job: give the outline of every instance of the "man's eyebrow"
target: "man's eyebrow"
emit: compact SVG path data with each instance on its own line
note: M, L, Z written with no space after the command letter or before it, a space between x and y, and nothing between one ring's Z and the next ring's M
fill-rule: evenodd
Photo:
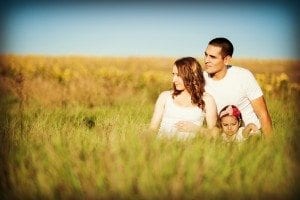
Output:
M206 52L205 51L205 55L213 58L216 58L216 56L212 55L210 55Z

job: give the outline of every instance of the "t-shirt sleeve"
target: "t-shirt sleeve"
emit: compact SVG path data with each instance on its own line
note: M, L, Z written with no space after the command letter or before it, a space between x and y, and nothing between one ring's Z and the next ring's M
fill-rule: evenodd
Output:
M251 100L253 100L262 96L263 94L263 93L260 86L259 85L254 76L249 70L246 70L244 75L246 76L243 79L245 89L247 97Z
M240 127L238 130L236 137L236 141L241 142L246 140L246 138L244 138L242 133L245 127Z

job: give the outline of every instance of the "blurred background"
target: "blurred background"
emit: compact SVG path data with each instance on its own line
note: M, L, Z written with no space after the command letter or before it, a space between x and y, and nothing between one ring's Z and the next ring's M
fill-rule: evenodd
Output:
M226 37L231 40L235 48L234 56L239 58L292 59L298 58L299 48L299 27L299 20L296 9L299 3L286 1L225 1L183 1L155 1L25 1L10 1L1 3L1 41L0 54L27 54L60 55L133 56L202 56L208 41L215 37Z
M297 199L299 195L300 166L299 151L299 100L300 88L299 32L298 3L286 1L254 1L241 3L237 1L187 1L183 2L151 1L23 1L10 0L0 2L0 195L0 199ZM228 145L219 140L213 141L200 135L192 141L158 140L155 132L148 129L156 100L161 91L172 89L172 78L171 69L175 59L185 56L195 56L203 64L203 53L209 41L215 37L226 37L231 40L235 48L232 64L248 68L253 72L263 91L274 126L274 137L270 141L259 138L250 139L242 145Z

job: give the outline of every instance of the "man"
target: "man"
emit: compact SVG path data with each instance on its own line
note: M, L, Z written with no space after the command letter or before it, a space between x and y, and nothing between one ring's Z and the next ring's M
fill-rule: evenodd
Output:
M267 137L272 135L272 122L260 87L252 74L249 70L239 67L228 65L233 53L233 45L227 38L215 38L209 42L205 52L204 62L205 62L204 76L206 83L205 90L214 97L217 107L218 112L227 105L236 105L240 110L245 124L254 123L257 127L262 129L263 134Z

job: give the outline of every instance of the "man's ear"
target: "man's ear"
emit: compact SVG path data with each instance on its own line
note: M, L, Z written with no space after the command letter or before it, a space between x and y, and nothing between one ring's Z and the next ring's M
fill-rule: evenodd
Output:
M227 55L224 59L224 64L227 65L230 63L232 57L229 55Z

